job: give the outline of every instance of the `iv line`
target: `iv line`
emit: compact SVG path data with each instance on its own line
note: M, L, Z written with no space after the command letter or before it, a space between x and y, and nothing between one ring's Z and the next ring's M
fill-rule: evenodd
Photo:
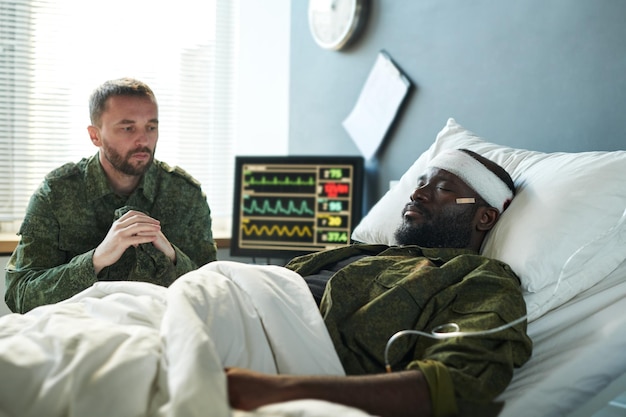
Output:
M497 327L480 331L472 331L470 332L460 331L460 327L455 323L449 323L437 326L429 333L416 330L405 330L399 331L390 337L386 345L384 353L385 367L387 373L391 373L391 366L388 357L388 353L391 346L395 341L401 337L408 335L414 335L423 336L435 339L444 339L465 336L476 336L490 334L498 332L514 326L526 320L529 314L527 314L512 321Z

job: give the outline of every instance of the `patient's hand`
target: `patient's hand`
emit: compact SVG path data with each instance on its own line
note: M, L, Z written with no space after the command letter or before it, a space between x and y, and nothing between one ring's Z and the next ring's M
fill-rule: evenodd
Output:
M412 370L383 374L352 376L308 376L286 375L268 375L240 368L228 368L226 372L228 384L229 402L234 409L251 410L267 404L298 399L311 398L329 401L361 409L371 414L383 417L408 417L431 416L432 412L429 389L424 376L420 371Z
M241 368L227 368L226 373L227 379L229 400L231 407L240 410L252 410L264 405L287 400L287 391L282 389L286 379L281 376L264 374Z

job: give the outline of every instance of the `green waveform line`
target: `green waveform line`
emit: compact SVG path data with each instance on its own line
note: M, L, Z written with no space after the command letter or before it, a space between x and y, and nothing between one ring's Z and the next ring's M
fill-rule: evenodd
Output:
M275 234L281 237L285 235L292 238L295 234L299 237L307 236L312 238L312 232L310 228L305 226L305 227L294 226L294 227L290 229L286 226L271 225L271 228L265 225L259 227L256 225L249 226L245 225L242 225L242 229L245 235L248 236L255 234L256 236L260 236L264 234L271 236Z
M307 201L302 201L299 208L297 207L293 200L290 200L287 208L284 208L281 200L277 201L272 209L270 202L266 199L260 207L256 200L253 199L249 207L243 207L244 213L249 214L255 213L264 214L270 213L275 214L281 213L287 215L294 213L301 215L307 214L310 215L314 215L314 211L308 207Z
M253 177L250 178L245 185L250 186L315 186L315 180L314 176L307 177L309 179L304 180L299 176L294 180L288 177L282 180L277 176L275 176L270 179L263 175L259 180Z

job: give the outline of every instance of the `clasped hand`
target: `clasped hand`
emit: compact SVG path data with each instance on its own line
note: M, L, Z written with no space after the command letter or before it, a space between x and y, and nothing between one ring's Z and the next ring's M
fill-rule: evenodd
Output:
M138 211L130 210L113 223L106 236L95 250L93 257L93 264L97 275L103 268L111 265L118 261L129 246L137 247L139 244L150 243L157 249L164 253L172 262L175 262L175 252L172 246L161 230L160 222L152 217Z

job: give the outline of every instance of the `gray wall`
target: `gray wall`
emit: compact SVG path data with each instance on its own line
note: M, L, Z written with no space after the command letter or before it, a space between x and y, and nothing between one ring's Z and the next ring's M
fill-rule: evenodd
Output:
M515 2L494 0L372 0L371 14L363 36L348 50L338 52L322 50L313 42L308 29L306 1L292 1L289 154L358 154L358 150L340 124L353 107L379 50L386 50L415 85L376 159L370 163L369 203L382 195L390 179L397 179L422 151L428 148L449 116L489 140L500 144L542 151L618 150L626 148L626 139L623 115L626 104L626 0L524 0Z

